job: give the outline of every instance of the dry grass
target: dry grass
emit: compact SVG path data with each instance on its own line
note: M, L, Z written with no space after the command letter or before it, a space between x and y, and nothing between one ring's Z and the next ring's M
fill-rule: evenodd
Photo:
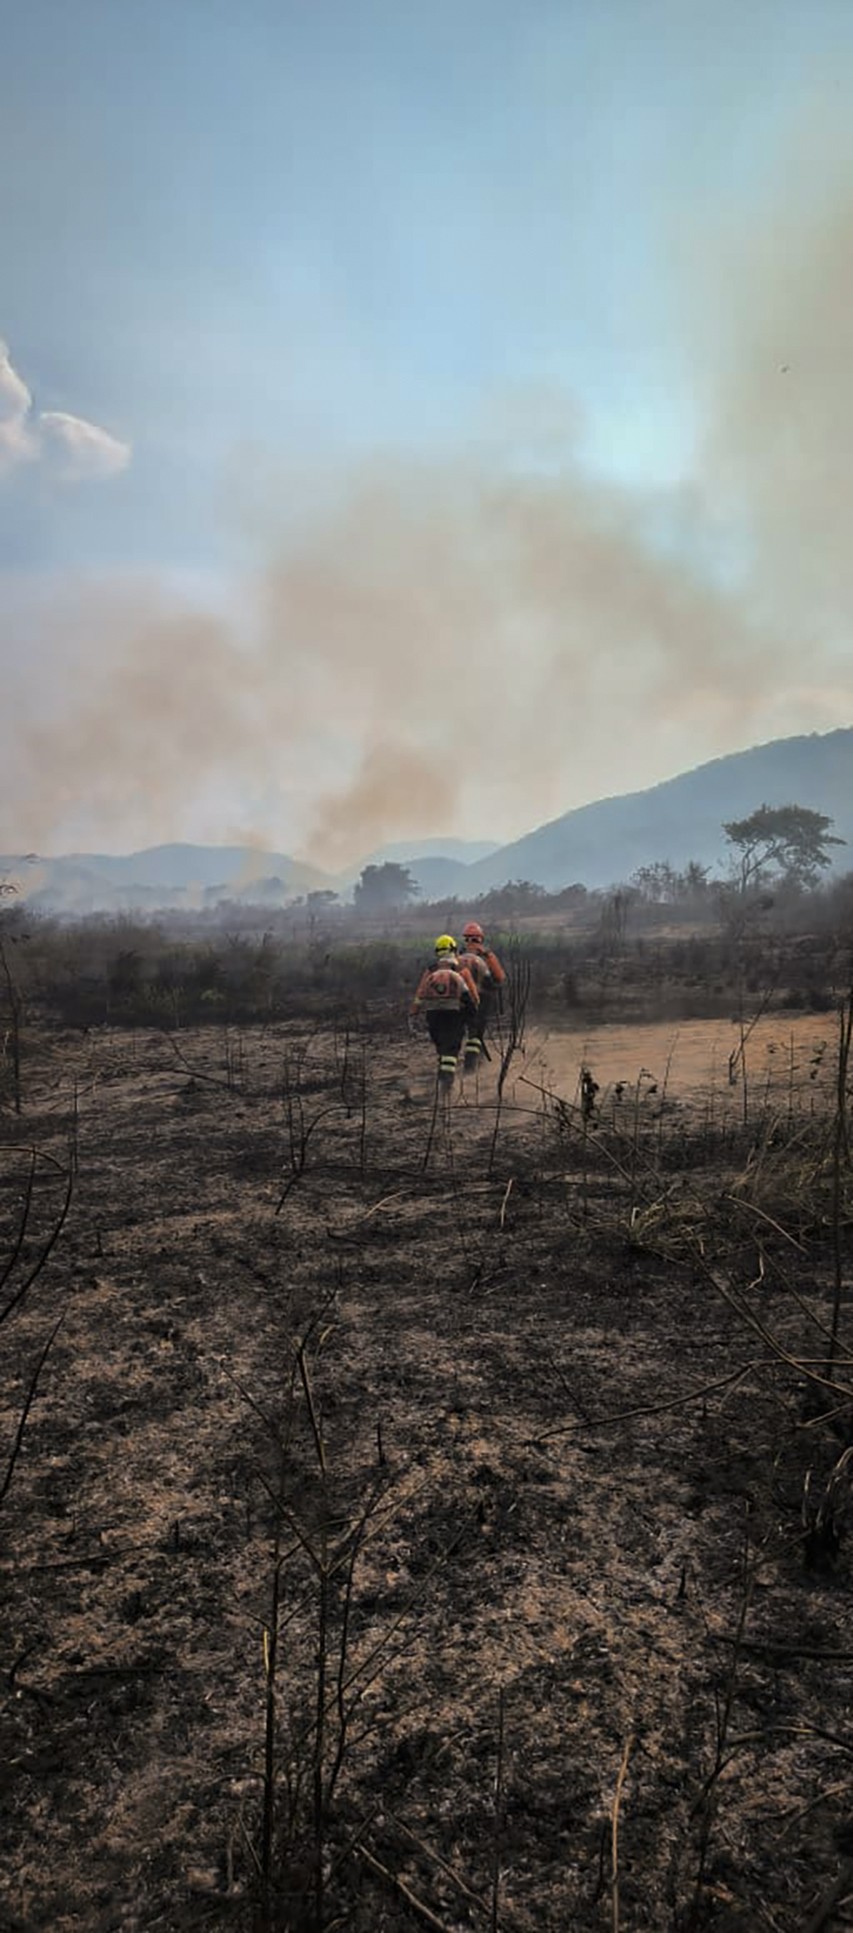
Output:
M853 1780L843 1712L853 1693L848 1617L850 1170L831 1079L825 1105L765 1106L721 1134L702 1110L655 1109L648 1082L602 1083L598 1124L584 1120L567 1091L506 1082L498 1141L489 1074L438 1122L428 1173L422 1169L433 1096L427 1050L315 1032L247 1029L237 1041L211 1029L179 1036L180 1056L156 1033L45 1039L26 1067L23 1126L5 1117L0 1216L11 1256L27 1170L12 1143L64 1159L77 1122L73 1210L19 1319L2 1374L3 1427L11 1441L44 1322L65 1314L28 1415L8 1500L2 1641L8 1828L2 1911L10 1928L228 1927L485 1929L774 1927L796 1933L838 1893ZM44 1192L31 1231L36 1251L48 1236L57 1203Z

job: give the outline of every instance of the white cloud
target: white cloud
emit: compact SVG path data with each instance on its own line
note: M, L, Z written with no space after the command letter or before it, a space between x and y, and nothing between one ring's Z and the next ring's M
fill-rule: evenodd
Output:
M24 461L31 460L38 456L38 444L27 425L25 419L0 417L0 474Z
M127 467L131 453L129 445L115 438L103 429L76 416L63 412L42 412L39 419L43 451L56 456L60 474L69 481L117 475Z
M32 408L32 400L29 390L10 362L7 345L0 339L0 471L36 455L37 449L29 425Z
M0 339L0 422L5 423L27 417L33 401L30 392L22 379L12 367L9 357L8 345Z
M117 475L127 467L131 457L131 446L84 419L62 411L35 411L30 390L11 362L7 345L0 339L0 475L25 462L40 461L62 481L75 482Z

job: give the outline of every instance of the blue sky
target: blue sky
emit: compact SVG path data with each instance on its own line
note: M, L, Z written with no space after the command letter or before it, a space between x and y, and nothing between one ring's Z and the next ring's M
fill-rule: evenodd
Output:
M263 572L280 536L383 452L450 465L487 446L512 411L563 409L575 426L571 464L644 500L690 488L705 435L708 342L695 307L703 275L721 306L727 241L748 208L783 195L798 124L811 99L828 100L839 126L853 107L853 10L845 0L753 0L719 6L684 0L437 0L427 9L396 0L33 0L5 11L0 79L0 172L4 181L0 334L29 397L30 455L0 468L0 569L31 585L136 573L196 586L222 611L239 572ZM629 782L652 780L728 745L663 729ZM92 441L71 475L67 451L81 439L56 413L108 434L127 460ZM534 810L582 802L560 765ZM452 829L485 836L473 787ZM523 786L516 787L499 833L526 830ZM259 805L235 768L227 783L237 816ZM580 792L623 788L599 759ZM189 791L183 810L170 805L177 835L194 822ZM770 736L778 707L746 732ZM493 781L481 808L495 822ZM816 712L805 724L850 722Z

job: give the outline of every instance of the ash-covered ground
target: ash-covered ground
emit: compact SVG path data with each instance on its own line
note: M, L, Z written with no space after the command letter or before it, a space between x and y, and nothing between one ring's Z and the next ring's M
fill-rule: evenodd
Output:
M287 1029L40 1036L23 1067L24 1112L0 1116L2 1415L2 1763L4 1827L0 1921L8 1929L354 1929L735 1929L801 1930L852 1924L853 1669L843 1463L849 1407L809 1381L808 1364L823 1364L838 1260L849 1269L850 1219L827 1216L825 1192L793 1199L795 1137L815 1165L815 1120L759 1123L719 1143L643 1095L598 1129L516 1084L495 1136L495 1067L434 1116L429 1052L373 1033ZM849 1382L849 1351L839 1346L831 1381Z

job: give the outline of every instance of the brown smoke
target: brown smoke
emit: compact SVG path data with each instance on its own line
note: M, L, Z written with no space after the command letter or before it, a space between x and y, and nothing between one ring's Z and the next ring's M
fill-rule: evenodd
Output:
M747 726L766 682L768 648L740 603L698 581L686 566L654 552L630 499L593 489L577 474L530 479L509 471L497 480L470 458L463 463L399 468L354 483L345 504L281 557L253 588L256 604L250 644L236 640L222 618L168 607L150 591L92 593L73 610L48 614L64 641L54 692L18 740L14 789L21 840L42 846L80 801L118 837L132 826L166 838L195 787L252 782L263 769L283 776L310 744L328 740L353 747L338 787L329 756L307 852L320 863L340 865L389 835L428 830L491 831L490 808L500 831L526 827L576 801L656 776L663 716L691 724L691 743ZM704 696L696 717L697 676Z
M389 826L401 834L414 836L426 827L438 832L450 830L455 822L460 780L449 763L399 743L380 743L367 747L358 774L343 794L327 796L318 809L311 844L331 869L344 868L357 856L366 854L387 838Z
M279 633L300 642L300 711L349 719L356 741L385 747L320 809L310 850L325 857L333 833L336 858L383 833L436 829L436 817L450 806L461 829L483 827L480 785L489 774L519 826L605 789L619 790L644 768L644 732L652 741L649 778L654 776L656 719L674 717L709 737L742 726L765 687L771 649L745 607L655 550L629 497L594 489L578 472L533 478L511 471L496 477L470 458L454 467L422 468L356 487L337 522L329 523L299 555L282 561L269 583L270 601ZM754 666L753 691L743 665Z
M3 719L4 817L30 833L28 844L43 847L65 821L82 813L112 839L148 825L154 837L167 836L192 785L224 762L232 745L238 763L247 761L253 693L239 674L239 654L225 624L209 613L184 609L147 584L134 582L126 586L70 586L38 605L28 621L5 619L14 630L9 646L19 657L21 631L35 656L34 675L26 699L32 715Z
M845 659L853 611L853 549L848 530L853 462L853 189L834 148L719 251L696 336L697 375L707 426L692 490L654 497L591 482L573 454L570 405L551 436L540 396L527 422L517 396L502 433L433 461L372 462L323 508L314 477L311 512L245 588L245 621L238 636L228 621L140 583L64 590L28 637L21 613L0 616L0 647L18 668L14 713L0 719L6 845L45 846L82 804L112 843L173 836L194 793L228 791L221 826L234 822L234 797L266 780L315 791L316 811L303 843L310 858L337 868L389 836L448 831L506 838L591 797L627 790L758 737L845 722Z

